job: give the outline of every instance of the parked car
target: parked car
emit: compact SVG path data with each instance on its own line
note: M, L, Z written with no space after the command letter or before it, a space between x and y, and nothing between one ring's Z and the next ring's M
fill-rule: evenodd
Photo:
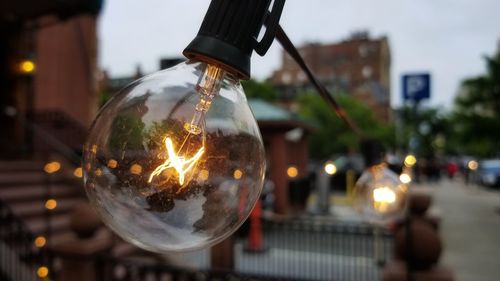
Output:
M490 187L500 187L500 159L492 159L490 160L485 160L480 162L478 172L477 178L480 184Z

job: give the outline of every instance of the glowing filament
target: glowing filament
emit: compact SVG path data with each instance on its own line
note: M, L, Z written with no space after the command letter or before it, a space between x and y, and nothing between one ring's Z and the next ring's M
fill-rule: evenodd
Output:
M386 187L381 187L373 190L373 197L375 202L380 203L394 203L396 200L396 194L390 188Z
M150 176L148 182L150 183L154 177L159 175L165 170L172 168L178 173L179 180L179 184L183 186L185 179L185 174L191 170L204 152L204 147L201 147L197 152L192 158L186 159L185 157L181 156L176 153L171 139L167 137L165 141L165 145L167 150L168 157L166 161L155 169Z
M383 213L387 211L389 205L395 203L396 199L396 195L394 191L389 188L384 186L385 187L374 188L373 193L374 206L377 211Z

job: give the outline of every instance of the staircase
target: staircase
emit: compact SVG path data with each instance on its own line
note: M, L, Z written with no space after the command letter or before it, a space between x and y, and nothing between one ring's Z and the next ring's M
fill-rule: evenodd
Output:
M0 280L40 280L38 276L44 277L42 266L46 266L49 271L53 270L48 248L62 242L75 237L70 228L70 212L73 206L85 200L82 185L75 179L68 178L68 171L71 167L63 168L53 174L44 173L44 162L35 160L19 160L15 161L0 161L0 208L1 212L0 233ZM46 202L49 198L56 201L56 206L52 210L46 209Z
M38 160L20 160L12 161L0 160L0 276L0 280L37 280L36 271L41 264L52 265L47 255L51 251L45 251L58 244L70 241L76 238L76 234L70 228L72 208L78 204L87 201L85 196L81 178L74 175L74 166L61 161L61 169L51 175L44 171L45 162ZM110 255L115 257L152 256L138 248L117 238ZM54 199L57 205L52 209L47 209L46 204L48 199ZM36 245L35 240L41 237L45 238L45 243ZM13 264L11 260L22 261ZM57 268L50 268L57 272ZM24 278L11 276L24 276Z
M0 199L7 203L14 214L22 220L30 231L35 237L42 236L46 238L48 244L53 245L63 242L72 237L72 233L69 227L70 223L70 218L69 214L73 206L86 200L84 196L82 185L78 179L70 173L71 167L62 167L58 172L51 174L47 174L43 169L45 163L34 160L21 160L17 161L0 161ZM56 204L54 209L50 210L46 208L46 202L49 198L55 200ZM72 180L69 176L76 178Z

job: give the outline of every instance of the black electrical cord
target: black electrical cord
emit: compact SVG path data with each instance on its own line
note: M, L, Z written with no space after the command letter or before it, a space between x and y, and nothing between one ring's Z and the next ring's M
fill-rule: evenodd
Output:
M294 60L300 67L305 73L310 81L319 93L324 100L331 106L339 118L357 135L362 139L366 139L365 134L361 130L349 116L346 112L338 103L335 99L324 86L324 85L320 83L312 72L306 64L298 51L286 34L282 27L278 26L276 33L276 38L280 43L284 49Z

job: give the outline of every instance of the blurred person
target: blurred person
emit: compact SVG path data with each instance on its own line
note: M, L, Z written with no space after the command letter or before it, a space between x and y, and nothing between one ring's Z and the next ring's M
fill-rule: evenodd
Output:
M446 165L446 171L449 179L453 179L458 171L458 165L453 161L449 161Z

